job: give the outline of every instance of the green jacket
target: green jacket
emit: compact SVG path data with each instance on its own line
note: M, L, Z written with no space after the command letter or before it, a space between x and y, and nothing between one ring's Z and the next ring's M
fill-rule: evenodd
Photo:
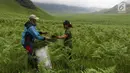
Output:
M72 35L70 29L66 29L65 31L65 35L69 35L68 36L64 41L64 46L67 47L72 48Z

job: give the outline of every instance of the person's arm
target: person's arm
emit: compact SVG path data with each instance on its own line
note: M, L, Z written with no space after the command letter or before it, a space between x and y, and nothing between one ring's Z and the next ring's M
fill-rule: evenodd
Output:
M57 36L58 39L64 39L68 37L68 36L69 35L65 34L61 36Z
M71 31L66 30L64 35L60 36L57 36L58 39L65 39L69 36L70 32Z
M45 40L45 37L40 36L39 32L38 32L34 26L32 26L28 29L29 31L36 39L41 40Z

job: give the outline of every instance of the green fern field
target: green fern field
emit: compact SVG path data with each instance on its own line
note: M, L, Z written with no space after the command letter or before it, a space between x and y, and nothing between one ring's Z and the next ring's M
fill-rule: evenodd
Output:
M35 14L41 19L37 21L37 30L41 31L45 31L49 33L46 35L41 35L49 37L52 35L60 35L64 34L63 21L66 20L70 20L73 26L73 28L71 29L73 37L72 39L73 41L73 50L67 49L72 52L72 58L70 61L67 53L66 55L66 49L64 49L63 40L60 39L54 42L49 42L47 43L49 48L49 53L52 65L52 69L46 69L42 67L41 68L41 64L37 65L39 66L39 72L37 73L130 73L130 15L128 14L84 14L56 15L54 16L50 15L46 12L37 7L34 9L28 9L32 7L30 7L30 3L28 2L31 0L21 0L23 1L27 1L29 4L27 7L29 7L29 8L23 7L24 3L20 3L23 4L23 6L22 6L15 1L17 0L0 0L0 73L36 73L35 70L28 66L27 59L27 55L28 57L26 50L22 47L21 42L21 36L24 29L24 25L27 20L28 22L28 16L32 14ZM38 44L37 46L42 46Z
M37 29L41 31L45 31L49 32L49 34L44 36L50 36L54 34L60 35L64 33L64 29L62 25L62 22L66 19L70 20L73 24L73 28L71 29L73 36L73 41L72 58L73 59L69 60L64 48L63 47L63 40L58 40L54 43L48 43L49 51L53 68L52 70L44 69L46 68L41 68L39 64L39 67L40 73L130 73L130 19L130 15L99 15L83 14L85 15L80 15L58 16L53 19L49 19L49 20L45 19L41 19L36 22L38 22ZM25 14L25 17L21 15L19 19L19 15L13 16L7 14L3 15L1 13L0 22L0 73L35 73L34 69L28 68L27 59L27 55L25 50L22 46L20 42L21 38L21 33L23 32L24 28L24 23L28 20ZM66 69L66 65L68 66Z

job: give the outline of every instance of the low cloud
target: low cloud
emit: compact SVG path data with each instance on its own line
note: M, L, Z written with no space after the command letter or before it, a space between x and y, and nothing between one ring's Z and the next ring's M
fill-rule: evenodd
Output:
M62 4L75 6L88 7L94 7L107 8L113 7L115 5L121 2L121 1L125 1L123 0L31 0L37 2L50 3ZM130 0L129 1L130 3Z

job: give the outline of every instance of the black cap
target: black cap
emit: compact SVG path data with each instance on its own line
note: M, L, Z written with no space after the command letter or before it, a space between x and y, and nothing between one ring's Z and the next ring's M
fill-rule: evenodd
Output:
M63 25L67 25L72 23L71 22L67 20L66 19L63 23Z

